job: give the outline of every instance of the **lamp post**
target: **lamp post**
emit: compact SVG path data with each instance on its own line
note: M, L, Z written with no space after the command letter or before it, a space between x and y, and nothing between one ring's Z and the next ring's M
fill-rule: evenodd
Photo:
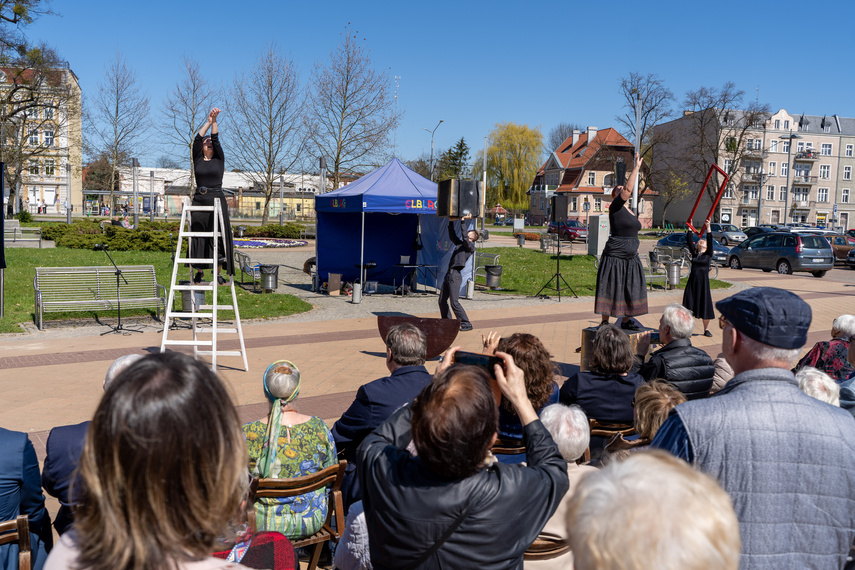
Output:
M787 191L785 197L785 202L784 223L786 227L786 220L789 215L789 197L791 189L790 184L792 167L791 158L793 139L798 139L803 137L792 133L792 129L790 129L789 134L780 136L781 139L788 140L788 157L787 162L788 166L787 175Z
M152 169L150 172L150 222L154 222L155 210L154 185L154 178L155 174Z
M137 158L132 158L133 190L133 227L138 229L139 225L138 200L138 176L139 162Z
M445 120L440 120L436 126L432 131L423 127L424 131L431 133L431 146L430 169L430 178L432 182L434 178L433 158L434 148L434 136L435 132L440 125Z
M67 224L71 226L72 220L72 206L70 189L71 187L70 181L71 171L71 167L69 162L66 162L65 166L66 180L66 206Z
M279 225L283 227L283 214L284 192L284 176L280 174L279 179L279 192L280 196L279 213Z

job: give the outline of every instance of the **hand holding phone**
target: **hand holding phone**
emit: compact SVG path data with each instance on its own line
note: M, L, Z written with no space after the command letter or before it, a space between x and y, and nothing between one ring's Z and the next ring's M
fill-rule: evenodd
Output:
M496 364L503 365L503 360L497 357L489 355L462 351L456 351L453 355L454 363L478 366L484 369L490 377L495 377L494 368Z

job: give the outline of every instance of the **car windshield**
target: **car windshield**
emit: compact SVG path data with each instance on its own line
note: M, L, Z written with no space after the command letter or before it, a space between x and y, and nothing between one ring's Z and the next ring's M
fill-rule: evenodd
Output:
M736 232L740 231L737 227L731 224L722 224L721 227L721 231L730 232Z
M583 223L577 220L572 220L566 222L567 227L579 228L583 228L585 227Z

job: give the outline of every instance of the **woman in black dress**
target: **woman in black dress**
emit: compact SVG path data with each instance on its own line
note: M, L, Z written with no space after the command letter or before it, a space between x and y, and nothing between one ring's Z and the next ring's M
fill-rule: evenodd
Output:
M611 234L602 253L597 276L595 312L602 315L602 324L608 324L610 316L623 317L620 327L631 330L639 330L630 317L648 314L647 291L643 268L638 253L639 242L638 233L641 228L641 224L637 217L628 209L624 207L632 194L637 174L642 161L640 154L627 180L627 186L616 186L612 193L612 201L609 207L609 218Z
M692 230L687 231L687 245L692 256L691 270L684 293L682 305L691 311L694 316L703 320L704 336L712 337L709 327L710 320L714 318L714 311L711 297L709 279L710 265L714 251L713 239L710 227L710 219L705 221L706 241L695 240Z
M228 275L234 275L232 230L230 223L228 207L222 188L224 169L224 156L218 137L217 117L220 112L219 108L212 108L206 122L194 138L192 149L196 186L196 190L191 204L195 206L212 206L219 199L223 215L224 227L219 228L220 234L218 249L217 280L220 285L225 284L226 280L219 274L221 266L226 265ZM214 212L192 212L191 217L191 232L214 232ZM190 257L199 258L213 258L213 239L205 237L192 237L190 244L191 250ZM193 282L200 283L203 278L203 271L197 266ZM210 128L211 134L206 136Z

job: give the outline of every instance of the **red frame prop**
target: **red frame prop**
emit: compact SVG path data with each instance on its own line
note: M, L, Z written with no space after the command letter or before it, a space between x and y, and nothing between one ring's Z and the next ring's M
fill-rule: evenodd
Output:
M727 173L716 164L712 164L707 175L704 183L694 206L686 223L687 227L691 229L696 235L701 236L706 226L704 226L699 230L694 227L692 221L714 171L718 171L723 177L723 181L716 195L710 210L705 220L711 218L723 194L729 179Z

